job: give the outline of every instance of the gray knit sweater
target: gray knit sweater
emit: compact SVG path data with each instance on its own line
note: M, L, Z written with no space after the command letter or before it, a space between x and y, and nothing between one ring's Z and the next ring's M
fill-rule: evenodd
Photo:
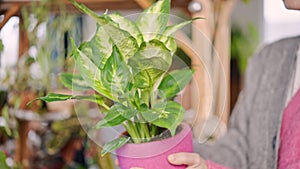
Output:
M255 56L250 61L246 74L245 85L236 105L231 118L228 133L213 145L205 145L195 144L195 152L199 153L204 158L229 167L240 169L272 169L277 168L277 163L279 144L279 138L281 123L281 118L285 105L286 97L290 81L295 67L296 55L300 42L300 37L296 37L278 41L265 47Z

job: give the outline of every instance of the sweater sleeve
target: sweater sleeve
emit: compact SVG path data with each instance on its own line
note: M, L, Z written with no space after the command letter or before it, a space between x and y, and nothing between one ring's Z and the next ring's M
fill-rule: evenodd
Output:
M239 102L234 110L241 112L234 112L230 120L230 127L225 135L214 143L212 144L206 144L194 143L194 151L199 154L203 158L231 168L246 169L247 167L247 152L248 148L247 135L248 128L247 123L248 119L247 118L247 114L242 111L245 111L245 106L241 103L244 99L244 92L239 97ZM212 167L208 169L213 169Z
M248 165L248 146L249 134L249 117L252 113L253 99L255 97L255 93L260 82L264 66L262 61L264 56L268 55L268 50L264 49L256 55L249 60L249 65L246 72L244 88L240 94L237 102L230 118L229 127L227 133L221 138L212 144L206 144L194 143L194 151L199 154L203 158L231 168L246 169Z

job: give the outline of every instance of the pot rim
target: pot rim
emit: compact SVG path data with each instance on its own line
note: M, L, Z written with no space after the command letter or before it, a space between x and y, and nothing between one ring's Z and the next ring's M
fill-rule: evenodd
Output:
M165 139L148 142L135 144L136 143L128 143L116 150L116 152L118 156L134 158L146 158L164 153L168 151L179 144L180 143L186 140L186 138L189 134L192 135L191 133L191 129L189 125L185 123L181 123L182 129L179 133L172 137L165 138Z

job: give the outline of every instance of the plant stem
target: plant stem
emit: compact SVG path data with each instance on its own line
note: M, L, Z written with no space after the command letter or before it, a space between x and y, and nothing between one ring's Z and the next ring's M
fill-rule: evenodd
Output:
M129 127L129 124L128 126L125 122L123 123L122 123L124 127L128 133L134 143L135 143L135 138L137 137L135 132L133 131L135 130L131 130L133 129Z
M152 123L151 126L151 130L150 128L151 131L150 132L151 138L156 136L157 134L157 126L153 125Z
M140 140L141 136L140 137L139 133L136 127L132 122L133 121L129 120L127 121L128 125L128 129L127 130L132 139L134 143L140 143L141 141L140 142L141 138Z
M101 104L101 105L105 110L109 110L111 108L105 104Z
M142 131L143 132L145 137L145 141L148 141L150 138L150 134L147 123L140 123Z
M142 140L145 136L142 130L142 127L140 125L139 120L137 116L134 116L134 124L136 127L136 131L139 135Z
M149 141L151 137L150 134L150 132L149 127L147 122L140 113L139 115L139 119L141 128L141 132L144 133L145 139L145 141Z

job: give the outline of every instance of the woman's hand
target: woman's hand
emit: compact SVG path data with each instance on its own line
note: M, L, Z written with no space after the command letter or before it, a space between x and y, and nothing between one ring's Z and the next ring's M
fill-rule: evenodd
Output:
M187 168L185 169L207 169L207 166L206 161L197 154L195 153L188 153L183 152L174 154L168 156L168 160L171 164L176 165L187 165Z
M168 156L168 160L171 164L176 165L187 165L187 168L185 169L207 169L207 166L206 161L197 154L195 153L188 153L183 152L174 154ZM130 169L143 169L141 168L134 167Z

